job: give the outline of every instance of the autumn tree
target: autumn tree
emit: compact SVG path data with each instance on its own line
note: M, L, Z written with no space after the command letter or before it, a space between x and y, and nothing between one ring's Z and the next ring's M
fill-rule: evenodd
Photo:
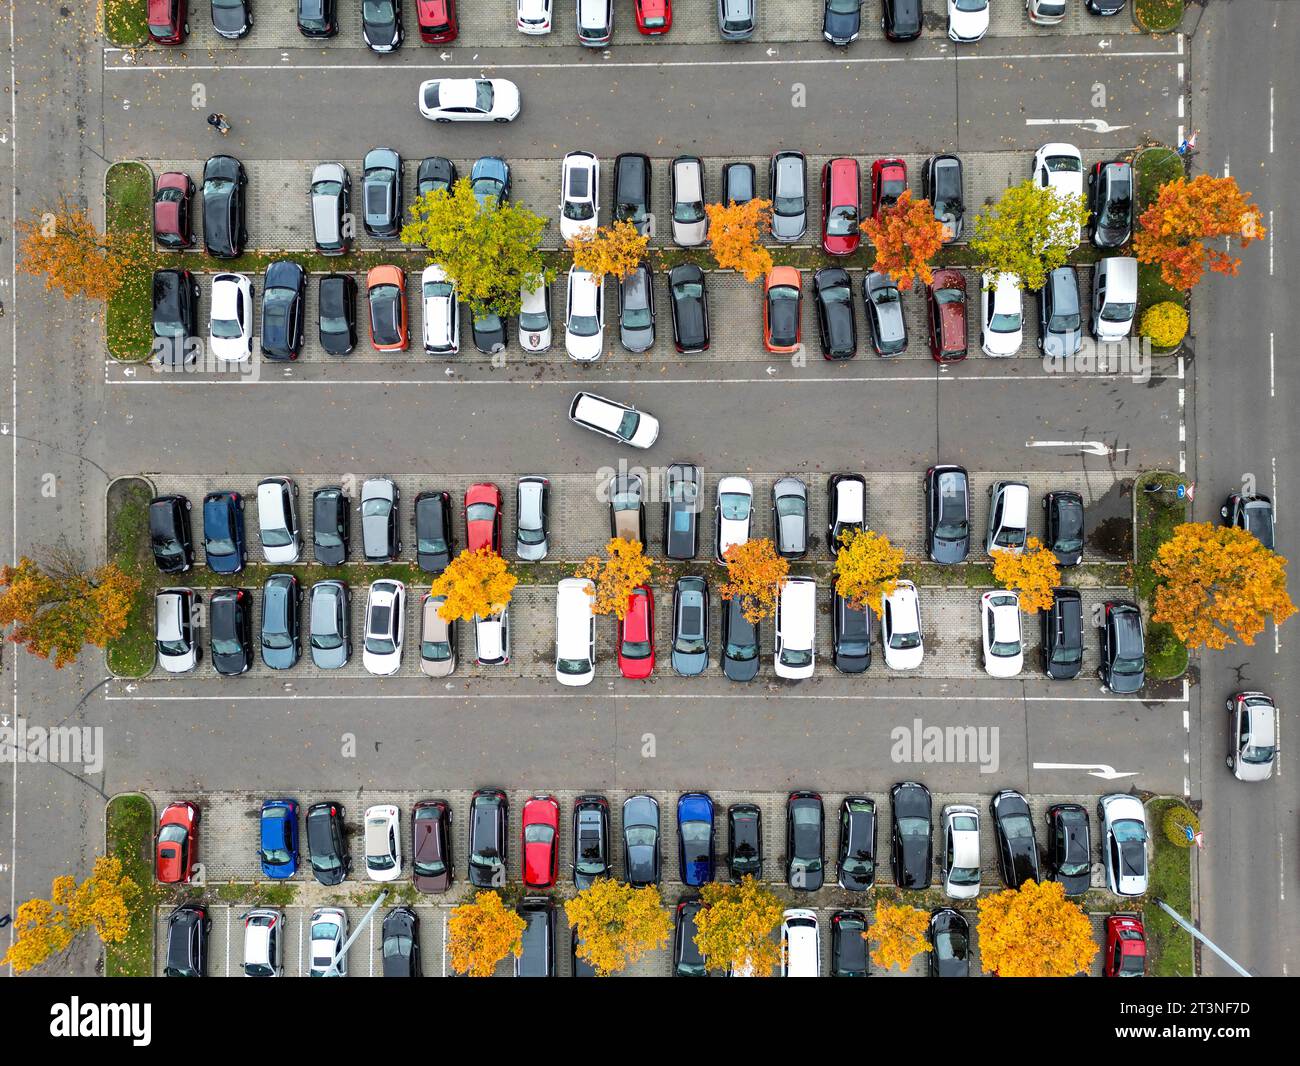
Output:
M498 963L510 955L518 958L522 953L522 935L526 922L516 911L505 906L500 895L495 892L477 892L472 901L452 908L448 920L448 943L453 971L472 977L491 977Z
M1084 197L1061 194L1027 180L1005 190L998 202L976 217L974 234L970 241L970 250L991 274L1010 273L1019 277L1024 288L1034 291L1042 288L1050 271L1064 265L1079 241L1079 233L1089 214Z
M862 933L863 938L877 943L871 957L874 964L883 969L896 966L900 971L906 971L916 956L930 949L926 937L930 914L915 907L881 901L877 903L874 923L870 930Z
M627 221L616 221L611 226L598 228L571 239L567 243L572 253L574 266L598 276L610 275L621 280L627 278L645 257L649 236L639 234L635 225Z
M98 856L89 877L79 883L70 875L56 877L52 882L50 899L33 899L20 904L14 923L16 937L0 964L12 966L16 973L24 973L66 950L81 931L92 928L102 943L120 943L126 938L130 924L130 905L139 896L140 888L132 879L124 875L121 861L115 857Z
M874 269L888 275L902 289L910 288L917 279L928 285L932 279L931 261L944 244L946 232L944 224L935 217L932 204L926 199L912 200L911 190L905 190L895 203L882 209L879 218L868 218L861 228L875 249Z
M634 589L649 582L652 576L652 563L644 554L643 545L638 541L629 541L622 538L611 538L606 545L606 557L592 556L587 558L576 571L576 576L592 580L594 587L592 612L599 615L613 615L620 620L625 617L629 597Z
M570 927L576 930L579 940L577 955L588 962L601 978L621 971L650 951L655 951L666 945L673 928L672 918L662 904L659 888L653 885L637 888L609 877L601 877L563 905Z
M432 582L430 595L446 597L446 602L438 608L439 616L447 621L472 620L475 616L484 617L499 615L509 604L517 579L510 571L506 561L488 546L475 551L463 550Z
M1160 265L1162 280L1175 287L1187 290L1198 284L1207 268L1216 273L1236 276L1241 259L1204 243L1215 238L1236 238L1242 248L1266 235L1261 207L1248 201L1250 194L1241 192L1234 177L1201 174L1190 180L1180 177L1161 186L1155 199L1140 216L1133 244L1134 255L1140 262Z
M727 567L727 579L720 587L720 593L724 601L739 597L743 602L743 614L749 622L756 624L774 613L780 588L790 571L788 561L777 554L773 541L765 538L752 538L742 543L730 546L723 557Z
M123 634L140 581L112 563L92 569L86 568L74 553L61 548L50 551L44 564L22 556L17 567L6 565L0 568L0 630L7 630L5 637L42 659L53 657L57 669L74 662L85 644L102 648Z
M772 936L782 919L783 907L776 895L747 875L739 882L707 882L701 888L702 907L696 915L696 947L711 967L725 967L757 977L771 976L780 961L780 947Z
M888 596L896 589L905 554L902 549L893 547L885 535L873 530L850 530L843 531L834 566L836 591L854 606L877 609L883 597Z
M512 201L480 203L467 179L458 180L450 193L438 188L417 198L410 208L410 219L401 230L402 243L428 248L430 262L440 265L457 287L458 297L478 313L490 311L502 316L515 316L521 308L521 292L551 280L553 272L548 273L539 247L546 221L521 204Z
M1054 599L1054 590L1060 581L1059 563L1056 555L1036 538L1029 536L1022 551L995 549L992 553L994 579L1005 588L1019 592L1019 608L1027 615L1050 609Z
M147 263L150 251L147 235L132 232L100 231L85 211L65 198L60 198L53 210L37 213L30 219L18 220L16 224L19 239L17 265L25 273L44 278L45 290L61 289L66 299L78 296L105 302L119 290L130 268Z
M1078 904L1068 899L1060 882L1026 880L1019 889L1008 889L979 899L979 951L982 971L1004 977L1069 977L1088 970L1099 949L1087 916Z
M1170 625L1176 637L1190 649L1205 646L1218 651L1235 642L1233 636L1251 646L1270 616L1279 626L1296 611L1287 590L1286 561L1246 530L1203 522L1177 525L1170 539L1161 545L1150 567L1159 580L1155 590L1152 620Z
M709 219L708 238L715 261L720 269L732 269L742 273L747 282L753 282L771 270L773 263L770 253L760 242L762 235L770 231L771 201L763 199L753 199L741 204L704 204Z

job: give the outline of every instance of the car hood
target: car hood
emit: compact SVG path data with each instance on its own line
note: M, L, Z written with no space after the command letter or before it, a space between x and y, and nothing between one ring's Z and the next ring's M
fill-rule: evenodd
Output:
M779 240L792 241L802 236L806 229L807 220L806 211L796 215L783 215L772 212L770 229L773 237Z
M948 11L949 23L951 34L965 40L975 39L987 31L989 24L989 7L985 6L982 10L971 12L960 11L950 6Z
M842 13L826 10L824 16L824 32L837 42L842 41L847 41L859 33L861 20L859 11L848 13Z

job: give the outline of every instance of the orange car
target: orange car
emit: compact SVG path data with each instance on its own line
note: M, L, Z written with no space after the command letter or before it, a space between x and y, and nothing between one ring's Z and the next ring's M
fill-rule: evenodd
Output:
M373 347L380 352L404 351L408 348L409 338L406 293L406 279L404 270L392 265L383 265L372 268L367 275L367 298L369 310L371 339Z
M798 269L787 266L779 266L771 269L766 277L764 299L764 346L771 353L794 353L800 346L802 294L801 289L801 276Z

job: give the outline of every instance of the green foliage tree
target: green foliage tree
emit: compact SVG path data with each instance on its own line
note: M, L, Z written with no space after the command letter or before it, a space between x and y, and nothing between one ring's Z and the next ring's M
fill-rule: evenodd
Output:
M984 268L994 273L1010 273L1018 276L1026 289L1034 291L1042 288L1050 271L1065 264L1072 249L1077 246L1080 227L1086 222L1089 213L1083 196L1061 196L1028 180L1006 189L997 203L976 217L970 248Z

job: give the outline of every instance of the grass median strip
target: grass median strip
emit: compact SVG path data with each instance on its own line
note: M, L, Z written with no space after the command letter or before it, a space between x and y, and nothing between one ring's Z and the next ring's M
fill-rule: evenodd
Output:
M1185 977L1195 976L1194 947L1192 937L1151 901L1159 898L1190 922L1192 916L1190 858L1190 848L1176 846L1167 839L1162 828L1165 816L1170 808L1185 805L1180 798L1155 798L1146 803L1148 832L1152 842L1147 899L1142 914L1148 945L1148 976Z
M1136 217L1140 216L1157 198L1160 187L1185 175L1183 158L1175 151L1163 145L1141 149L1134 157L1137 189ZM1159 303L1171 302L1180 307L1187 306L1187 293L1163 280L1160 264L1138 262L1138 283L1139 313ZM1177 350L1178 345L1170 349L1153 347L1154 354L1166 354Z
M1148 676L1155 680L1168 680L1182 676L1188 666L1188 651L1168 624L1150 621L1151 607L1159 580L1150 567L1162 545L1171 538L1176 527L1187 520L1185 501L1177 498L1177 488L1181 481L1180 476L1169 472L1151 472L1135 480L1134 491L1136 500L1137 528L1134 574L1134 584L1147 617L1146 646Z
M154 910L170 898L170 894L160 889L154 878L152 852L155 812L150 800L140 794L123 794L112 798L106 806L106 854L121 861L124 874L132 879L141 889L130 905L130 925L126 939L119 943L107 945L105 951L105 977L152 977L154 970Z

